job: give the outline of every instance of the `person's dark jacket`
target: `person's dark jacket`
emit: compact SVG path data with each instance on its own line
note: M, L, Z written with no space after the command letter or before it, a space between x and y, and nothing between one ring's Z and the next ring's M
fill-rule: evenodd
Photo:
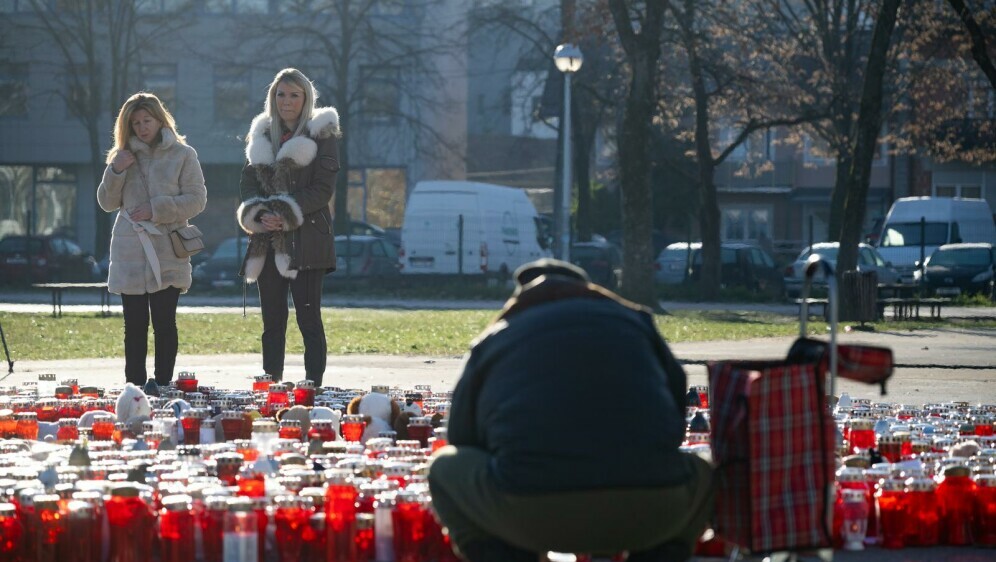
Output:
M527 494L613 488L664 487L686 481L690 471L678 450L684 436L686 376L657 331L651 313L599 287L554 276L536 279L509 301L502 316L472 346L453 396L448 425L448 439L454 446L468 445L485 449L494 457L490 466L497 484L507 493Z
M309 122L306 135L294 137L283 143L275 157L269 135L270 116L262 114L255 119L250 129L246 151L247 162L243 170L240 184L241 204L237 212L239 223L250 235L250 241L240 273L253 282L262 270L267 251L274 250L276 267L284 277L294 277L297 270L318 269L333 272L336 260L330 203L334 194L339 165L337 137L340 133L338 115L334 108L317 108ZM264 212L274 212L284 220L284 231L274 233L266 230L259 219Z

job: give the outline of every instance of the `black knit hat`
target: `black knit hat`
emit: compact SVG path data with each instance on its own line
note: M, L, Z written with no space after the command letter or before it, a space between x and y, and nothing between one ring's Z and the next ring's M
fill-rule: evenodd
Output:
M561 260L550 258L543 258L524 264L517 269L514 275L518 289L526 285L533 281L540 276L560 276L587 283L590 280L586 272L581 268L575 265Z

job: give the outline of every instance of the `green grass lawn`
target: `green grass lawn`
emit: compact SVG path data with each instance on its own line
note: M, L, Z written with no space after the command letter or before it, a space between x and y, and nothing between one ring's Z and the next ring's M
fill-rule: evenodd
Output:
M464 354L471 340L497 315L494 310L414 311L326 308L324 312L329 354L370 354L447 356ZM120 356L123 352L123 321L121 316L101 317L95 314L69 313L58 319L45 314L0 313L0 318L12 357L17 360L92 358ZM678 311L672 314L656 316L657 327L669 342L746 339L751 338L795 335L798 330L797 318L758 312ZM238 314L180 314L178 320L181 353L189 354L259 353L262 322L257 312L244 318ZM996 328L996 321L975 321L960 323L952 321L890 322L882 325L891 331L962 325L974 327ZM288 330L288 352L302 353L303 347L292 313ZM810 333L824 334L827 326L822 322L810 322Z

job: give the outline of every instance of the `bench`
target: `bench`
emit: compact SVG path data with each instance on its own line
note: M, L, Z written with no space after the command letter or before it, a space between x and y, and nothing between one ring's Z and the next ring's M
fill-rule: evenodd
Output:
M816 314L812 311L814 306L819 306L821 311L820 316L827 320L828 314L827 308L830 301L826 298L808 298L804 301L808 308L808 314L811 316ZM803 302L803 299L799 298L794 301L799 307L801 316L801 310Z
M71 290L98 290L100 295L101 316L108 316L111 314L110 303L110 298L107 288L107 282L101 283L38 283L31 286L35 288L50 290L52 294L53 317L62 317L62 297L64 291Z
M952 299L944 298L921 298L913 297L911 298L891 298L879 299L879 303L880 311L884 312L885 307L891 306L893 313L893 319L897 320L908 319L920 319L920 306L929 309L930 318L937 319L941 318L941 312L943 306L950 303Z

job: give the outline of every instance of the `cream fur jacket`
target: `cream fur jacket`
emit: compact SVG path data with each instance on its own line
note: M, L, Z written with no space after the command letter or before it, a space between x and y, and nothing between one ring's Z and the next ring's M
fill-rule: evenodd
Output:
M193 148L177 140L172 131L163 128L161 142L152 148L134 136L129 140L129 148L136 158L136 162L120 174L115 173L111 165L106 166L102 181L97 189L97 202L107 212L119 211L113 228L110 250L108 289L111 293L135 295L154 292L172 286L186 292L192 281L190 259L175 257L168 232L187 225L189 220L203 211L206 204L206 189L202 171L196 152ZM162 234L149 236L160 264L162 285L158 286L156 279L137 232L126 216L127 210L148 201L152 208L152 222ZM139 171L139 167L148 180L148 192Z
M247 162L240 182L241 203L236 213L237 221L251 237L241 272L249 282L255 281L261 272L268 252L273 251L276 268L284 278L295 278L299 270L315 269L329 271L335 268L335 253L330 204L334 194L336 179L339 168L337 139L340 134L338 113L333 107L315 108L303 134L289 139L280 146L275 156L270 136L270 116L264 113L254 118L248 135L246 151ZM283 231L268 232L259 219L264 212L274 213L283 219Z

